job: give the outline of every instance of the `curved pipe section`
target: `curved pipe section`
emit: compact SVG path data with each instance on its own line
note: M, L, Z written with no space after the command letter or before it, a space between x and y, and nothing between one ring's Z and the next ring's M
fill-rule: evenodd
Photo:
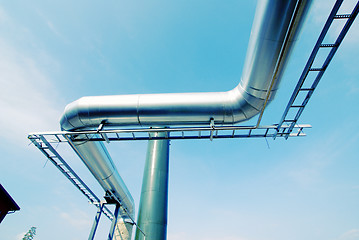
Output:
M247 120L259 113L263 107L266 96L270 93L270 101L274 97L285 65L303 19L309 5L310 0L284 0L278 1L260 0L258 4L252 30L241 80L238 86L227 92L157 94L106 96L84 97L68 105L61 119L61 127L65 130L83 129L97 127L102 121L106 121L106 126L121 126L140 125L144 126L161 125L189 125L208 124L212 118L216 124L232 124ZM273 88L268 92L273 77Z
M262 109L266 98L269 93L269 100L273 99L290 52L299 30L310 4L311 0L259 0L257 7L242 75L240 82L234 89L226 92L158 94L84 97L68 105L60 121L62 130L75 131L95 128L105 121L107 126L116 126L145 125L149 126L162 125L166 126L177 125L190 125L207 124L213 119L216 124L232 124L247 120L259 113ZM123 201L123 205L133 213L133 200L122 180L118 174L111 159L104 146L101 142L83 142L75 147L80 156L82 155L84 162L106 191L114 191Z

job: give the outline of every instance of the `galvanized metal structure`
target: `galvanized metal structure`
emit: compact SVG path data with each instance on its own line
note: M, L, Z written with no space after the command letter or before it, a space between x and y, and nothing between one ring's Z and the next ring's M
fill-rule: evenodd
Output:
M94 234L102 211L114 221L108 239L112 239L117 218L129 220L120 222L119 226L131 230L132 224L137 226L136 239L165 239L167 211L167 181L164 173L168 162L168 140L173 139L215 139L219 138L284 137L304 136L303 130L311 125L297 125L299 117L338 47L358 12L358 3L351 14L339 16L335 14L343 1L337 1L298 83L279 123L266 126L260 125L264 110L275 94L287 59L309 5L311 1L271 1L261 0L258 4L241 81L237 87L228 92L208 93L162 94L90 97L82 98L68 105L61 120L62 132L33 133L28 137L88 199L100 207L90 237ZM146 165L151 166L158 165L158 167L146 167L144 177L138 226L134 220L134 207L132 198L116 169L103 143L113 141L132 141L135 140L149 140L149 149ZM106 192L107 202L116 204L116 211L113 215L75 173L50 144L64 142L70 145L85 164ZM335 44L321 44L332 20L343 16L349 19ZM333 48L324 65L318 69L311 66L319 47L329 47ZM301 88L309 70L319 72L317 79L310 89ZM251 118L259 113L257 124L253 126L241 126L236 124ZM306 99L299 105L292 104L300 91L309 91ZM296 118L290 121L286 118L289 108L299 109ZM158 216L150 211L160 212ZM161 196L161 201L153 201ZM148 178L151 174L156 179ZM156 185L163 178L162 184Z
M148 147L147 157L144 170L142 187L139 210L137 222L146 235L139 231L136 232L135 240L156 239L166 239L167 233L167 220L168 198L169 159L169 139L164 139L162 140L149 140ZM165 133L160 133L150 134L159 137L165 137Z
M234 124L245 121L262 112L269 101L273 99L278 88L284 68L302 23L310 5L311 0L272 1L266 0L259 0L253 24L241 80L235 88L226 92L152 94L84 97L67 105L60 121L62 130L68 130L72 131L96 128L101 124L108 126L159 126L198 125L209 124L212 120L215 125L224 124Z
M289 135L292 131L313 93L337 50L351 26L359 11L359 1L355 6L353 10L350 14L337 14L343 0L337 1L336 2L325 24L308 60L285 110L282 117L279 122L277 129L279 134L279 130L284 123L290 124L289 128L286 128L282 133ZM332 24L335 21L346 21L336 40L332 43L323 43L324 40ZM330 50L321 66L313 66L319 50L325 48L329 48ZM309 87L305 87L305 84L308 80L309 73L315 73L315 76ZM287 118L288 114L291 109L296 109L296 113L293 119ZM301 96L299 93L304 93L307 93Z

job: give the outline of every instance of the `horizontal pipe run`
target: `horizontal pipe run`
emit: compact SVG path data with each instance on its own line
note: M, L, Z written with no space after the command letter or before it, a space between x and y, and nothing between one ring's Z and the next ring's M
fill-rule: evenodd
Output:
M186 125L196 125L207 124L213 119L215 124L233 124L247 120L258 114L263 109L267 96L270 102L277 91L280 80L290 52L296 39L299 30L310 4L311 0L279 0L275 1L261 0L258 3L242 75L240 83L232 90L225 92L153 94L105 96L83 97L67 106L61 120L61 126L63 130L74 130L94 128L105 122L107 126L163 126Z
M238 86L228 92L155 94L110 96L84 97L66 106L65 111L60 120L61 130L74 131L93 130L103 124L107 126L173 126L213 124L220 125L230 125L248 120L259 113L264 107L267 97L270 102L277 91L282 74L302 23L310 5L311 0L258 0L257 7L242 75ZM102 142L87 141L78 136L82 142L72 144L75 150L88 168L106 191L111 191L122 201L132 217L134 213L133 200L117 171L113 162Z

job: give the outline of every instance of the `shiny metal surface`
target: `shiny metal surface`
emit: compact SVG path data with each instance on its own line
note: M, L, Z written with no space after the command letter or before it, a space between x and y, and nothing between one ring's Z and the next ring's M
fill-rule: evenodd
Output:
M72 131L77 130L88 130L96 128L105 121L106 126L123 126L140 125L155 126L192 125L209 124L212 119L215 124L232 124L247 120L259 113L264 106L267 96L269 101L273 99L290 52L301 24L310 4L311 0L259 0L257 7L242 75L239 85L229 92L191 93L157 94L84 97L66 106L65 111L60 121L62 130ZM133 203L132 198L122 180L118 174L114 165L102 142L84 142L73 147L79 154L89 169L106 191L113 191L118 196L133 215Z
M239 85L229 92L191 93L157 94L106 96L84 97L68 105L61 119L61 126L63 130L72 130L97 127L101 122L105 121L107 125L123 126L138 125L145 125L149 126L158 125L189 125L208 124L212 118L215 124L232 124L247 120L259 113L263 107L273 76L274 78L273 86L270 92L270 101L274 97L285 65L301 24L310 4L311 0L298 1L294 0L288 1L278 1L260 0L257 7L242 75Z
M143 181L142 185L140 203L137 224L143 231L145 235L138 230L136 231L135 240L165 240L167 236L167 220L168 198L169 159L169 140L150 140L148 146L146 161L144 169ZM151 133L155 137L164 137L165 133Z
M105 191L109 191L115 194L121 201L122 208L120 210L120 216L125 217L129 214L131 218L134 218L135 211L134 208L134 201L130 193L121 177L118 172L115 165L112 160L111 157L103 143L99 142L94 142L85 140L81 142L71 142L70 144L81 159Z

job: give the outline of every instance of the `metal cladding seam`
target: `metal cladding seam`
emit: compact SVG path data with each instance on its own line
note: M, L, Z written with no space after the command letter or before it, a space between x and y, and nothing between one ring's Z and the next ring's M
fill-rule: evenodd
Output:
M225 92L156 94L105 96L84 97L67 105L60 121L62 130L74 131L97 128L104 120L107 126L155 126L192 125L209 124L212 118L215 124L233 124L247 120L258 114L262 110L269 89L271 88L269 100L273 99L277 89L291 50L312 0L259 0L258 2L240 83L232 90ZM93 174L98 180L105 190L113 191L124 199L124 203L129 209L133 209L133 200L117 171L104 145L100 142L84 142L76 146L79 155L85 156L83 160ZM115 178L107 178L109 173L114 174ZM275 80L271 86L273 76Z

